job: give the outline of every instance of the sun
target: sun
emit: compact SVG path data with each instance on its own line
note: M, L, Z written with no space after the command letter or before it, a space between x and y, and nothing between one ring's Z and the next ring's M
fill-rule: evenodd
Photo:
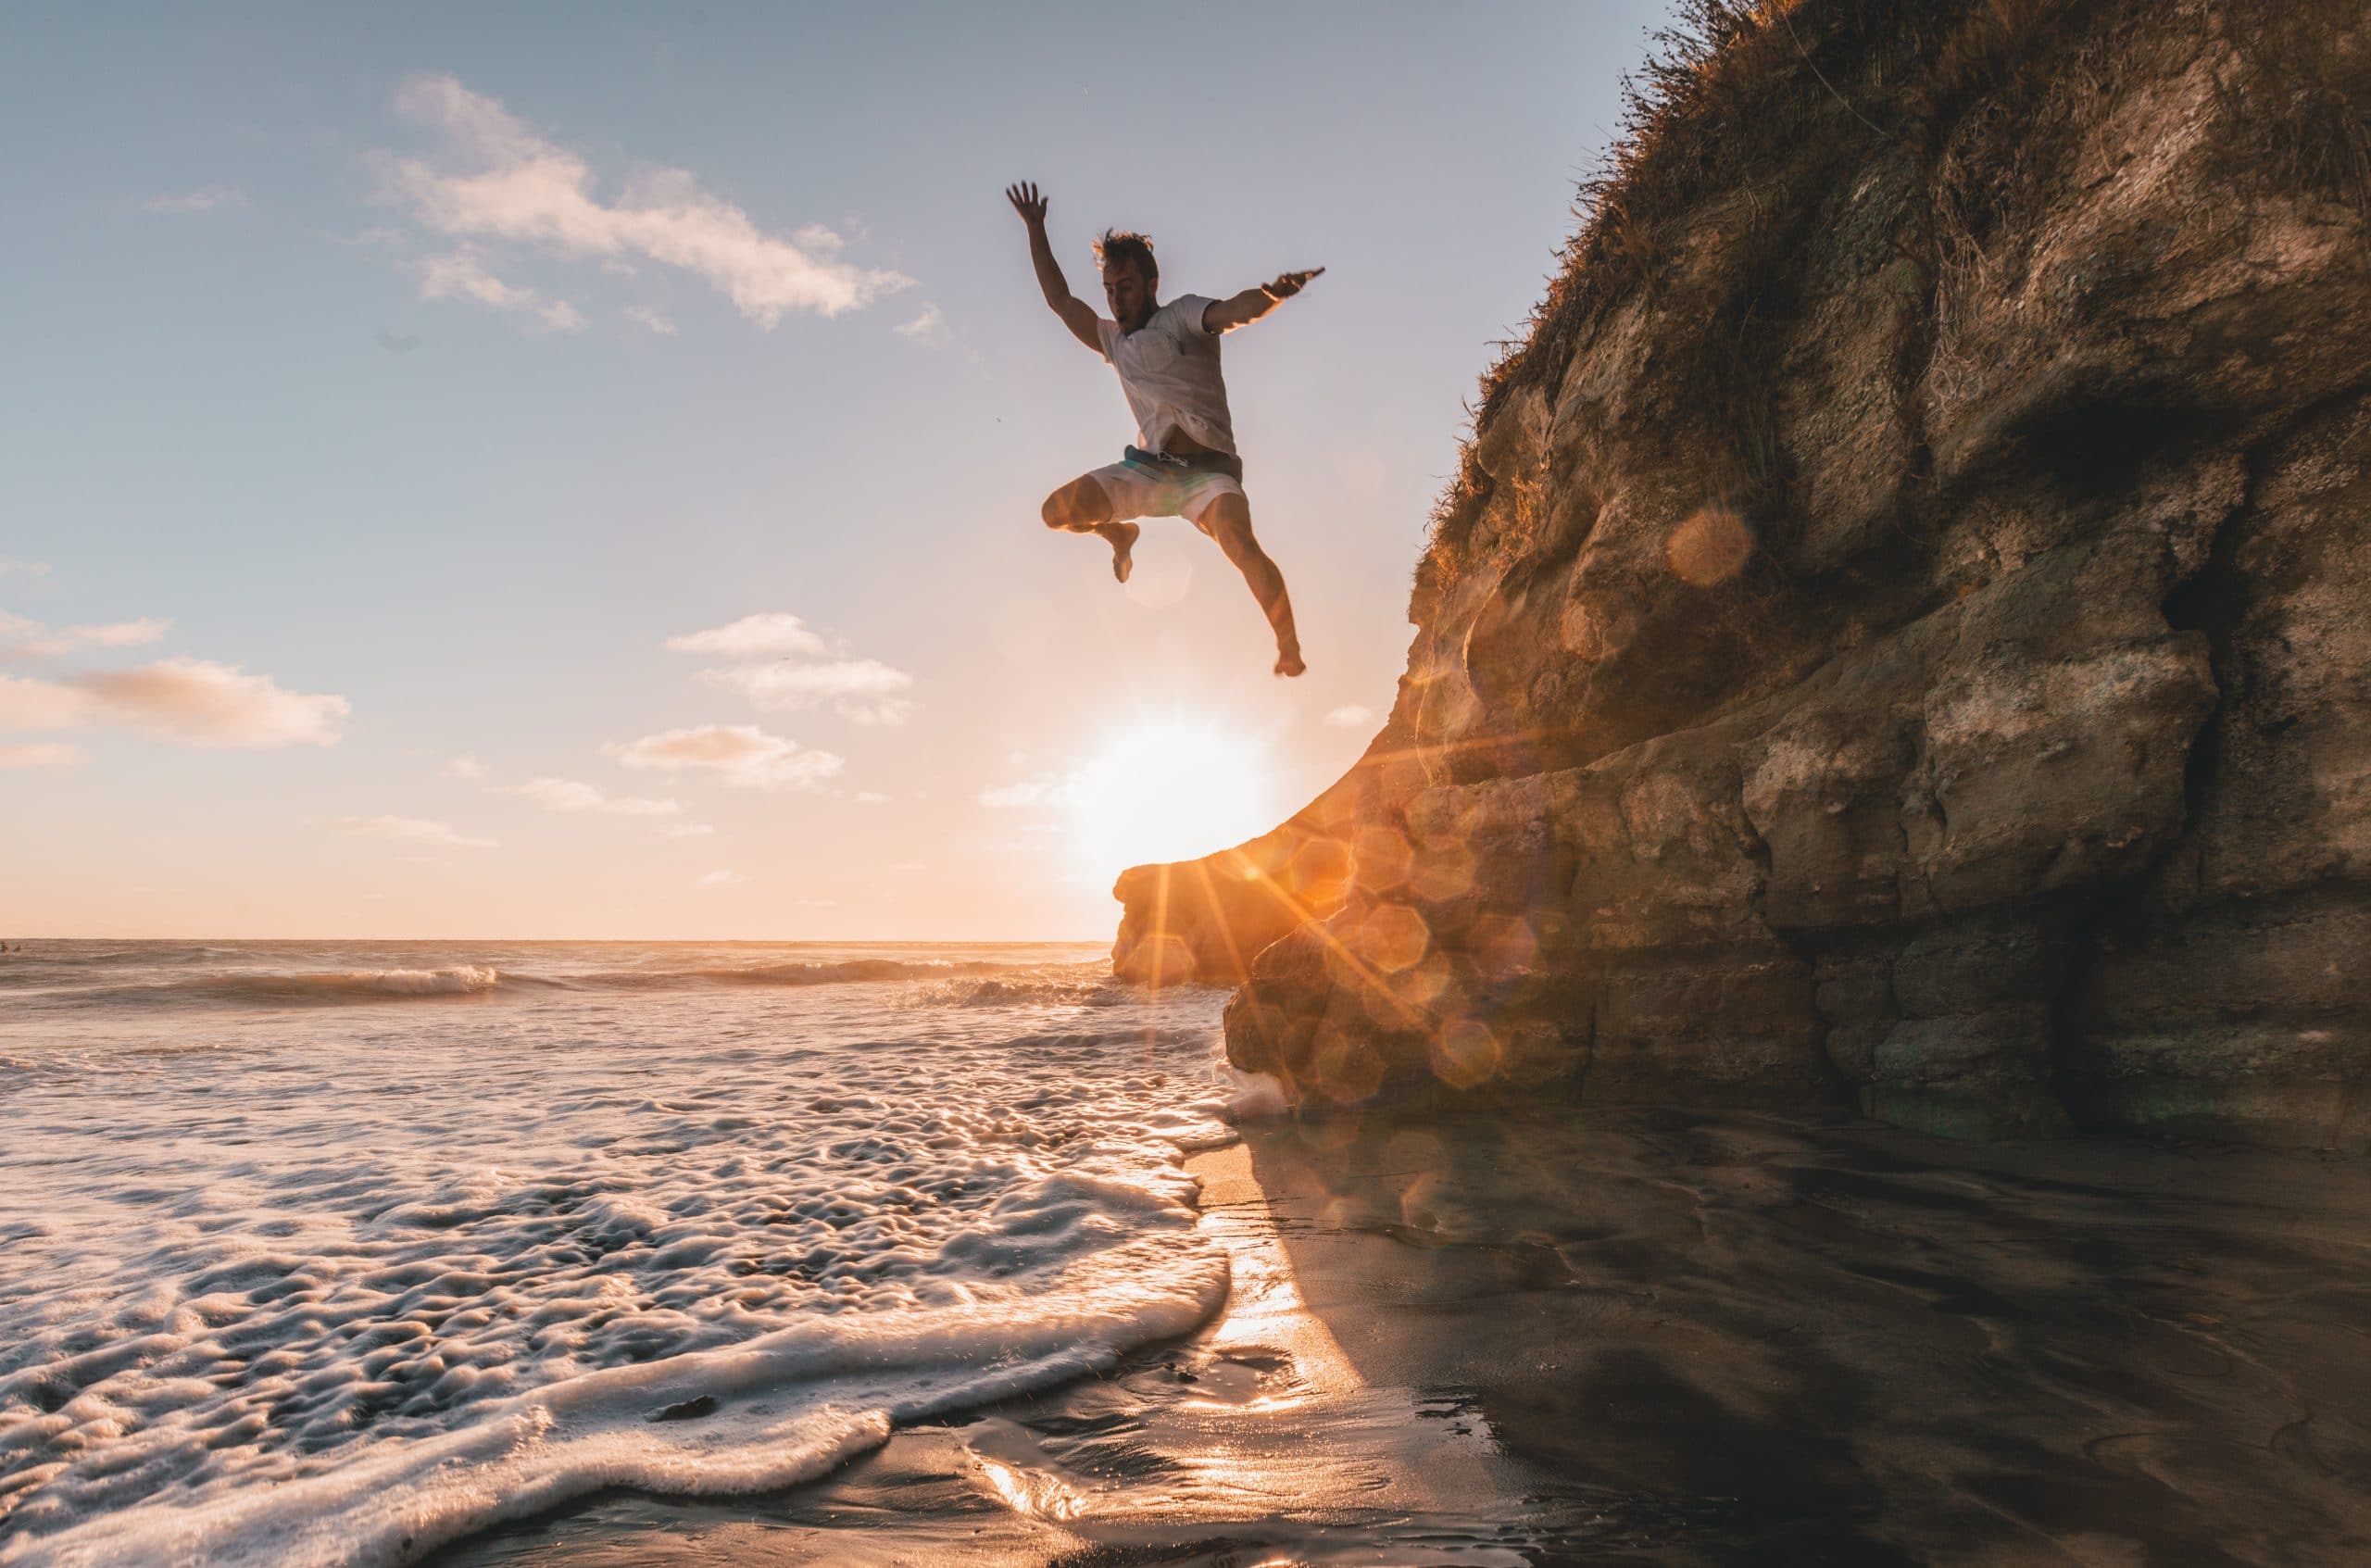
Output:
M1066 791L1076 850L1085 871L1098 879L1109 879L1133 865L1197 859L1264 833L1282 821L1276 774L1263 744L1213 720L1173 717L1144 721L1107 737L1097 755L1074 774Z

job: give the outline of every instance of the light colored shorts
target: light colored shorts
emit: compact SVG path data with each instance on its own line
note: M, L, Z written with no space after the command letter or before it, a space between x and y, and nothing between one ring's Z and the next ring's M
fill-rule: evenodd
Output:
M1228 474L1172 469L1165 466L1125 460L1091 470L1085 477L1096 480L1110 500L1113 521L1160 516L1181 516L1198 523L1209 508L1226 495L1245 496L1241 483Z

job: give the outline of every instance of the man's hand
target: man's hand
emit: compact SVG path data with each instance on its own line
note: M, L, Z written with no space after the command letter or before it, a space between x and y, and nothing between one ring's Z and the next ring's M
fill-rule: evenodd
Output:
M1261 285L1262 291L1273 298L1280 300L1296 295L1310 282L1326 270L1322 267L1312 270L1284 273L1266 284Z
M1205 308L1202 325L1207 333L1221 333L1262 319L1282 301L1298 294L1314 278L1323 274L1324 268L1282 273L1270 282L1253 286L1236 295L1211 303Z
M1007 188L1006 194L1010 202L1023 220L1034 228L1042 227L1046 220L1048 204L1034 182L1019 182Z

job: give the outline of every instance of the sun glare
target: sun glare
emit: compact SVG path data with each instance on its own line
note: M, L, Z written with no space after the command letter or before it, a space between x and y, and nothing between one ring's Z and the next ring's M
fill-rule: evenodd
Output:
M1146 721L1108 737L1099 753L1076 773L1069 797L1077 851L1087 871L1098 878L1113 877L1131 865L1195 859L1240 843L1277 825L1285 815L1270 759L1262 745L1212 721L1174 718Z

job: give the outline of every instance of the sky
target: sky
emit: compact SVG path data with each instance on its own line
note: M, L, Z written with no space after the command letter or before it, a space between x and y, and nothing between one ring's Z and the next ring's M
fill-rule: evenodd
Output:
M1410 576L1479 375L1537 298L1662 3L1360 4L1235 6L14 6L0 23L0 935L856 940L1108 938L1122 864L1211 851L1281 821L1342 772L1379 726L1405 662ZM1178 519L1150 520L1125 588L1099 542L1044 528L1042 497L1135 438L1116 377L1044 307L1004 185L1035 180L1073 290L1101 310L1089 241L1109 224L1153 235L1163 294L1227 295L1291 268L1327 273L1223 349L1256 531L1292 588L1309 673L1283 682L1257 604L1215 547Z

